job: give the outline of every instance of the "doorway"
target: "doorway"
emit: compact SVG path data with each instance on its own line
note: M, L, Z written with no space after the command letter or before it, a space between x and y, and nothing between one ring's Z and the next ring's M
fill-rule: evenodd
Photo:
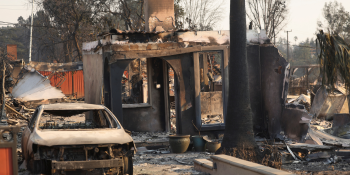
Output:
M170 124L170 131L172 134L176 134L176 112L175 108L176 104L175 99L175 78L174 71L169 64L167 64L167 68L168 72L167 77L168 75L168 88L169 86L168 95L169 110L169 114L170 120L169 118Z

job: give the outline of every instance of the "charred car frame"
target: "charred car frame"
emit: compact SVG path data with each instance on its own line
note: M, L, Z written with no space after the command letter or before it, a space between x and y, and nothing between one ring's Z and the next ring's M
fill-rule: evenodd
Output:
M115 116L104 105L97 105L81 103L64 103L60 104L52 104L39 106L34 113L26 129L24 130L22 138L22 149L23 156L27 162L28 169L34 173L53 174L59 174L69 170L86 169L101 169L102 173L117 174L133 174L133 168L132 157L136 149L133 140L130 135L126 133Z

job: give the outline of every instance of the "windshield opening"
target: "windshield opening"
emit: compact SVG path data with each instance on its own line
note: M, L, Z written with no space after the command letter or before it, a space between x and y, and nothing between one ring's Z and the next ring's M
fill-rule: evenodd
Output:
M105 110L45 110L40 117L39 126L40 129L87 129L110 128L116 128L120 129L120 125L116 122L114 118L108 114Z

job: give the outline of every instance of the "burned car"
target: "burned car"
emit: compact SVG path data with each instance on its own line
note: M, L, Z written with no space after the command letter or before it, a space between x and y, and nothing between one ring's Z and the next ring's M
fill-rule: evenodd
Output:
M38 174L60 174L66 171L79 170L99 170L103 173L112 174L133 174L133 165L132 158L136 149L132 137L128 134L125 131L111 111L103 105L99 105L80 103L58 103L38 106L30 120L27 128L23 131L22 140L22 152L27 164L28 169L33 173Z

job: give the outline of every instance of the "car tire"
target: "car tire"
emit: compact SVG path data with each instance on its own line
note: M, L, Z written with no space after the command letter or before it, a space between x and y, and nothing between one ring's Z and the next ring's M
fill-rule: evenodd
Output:
M35 160L34 163L34 173L39 174L51 174L51 162L46 160Z
M26 159L24 160L26 160L27 168L30 172L33 172L34 168L34 161L32 157L31 159L31 155L28 155Z
M133 175L133 161L132 156L124 156L123 159L124 164L123 173L126 174Z
M36 160L32 159L35 157L32 155L28 157L30 158L29 159L27 163L27 168L31 173L36 174L51 174L51 163L50 165L49 161L43 160Z

